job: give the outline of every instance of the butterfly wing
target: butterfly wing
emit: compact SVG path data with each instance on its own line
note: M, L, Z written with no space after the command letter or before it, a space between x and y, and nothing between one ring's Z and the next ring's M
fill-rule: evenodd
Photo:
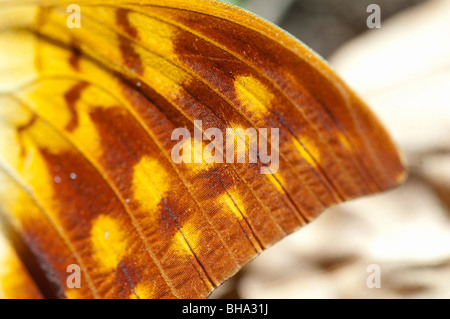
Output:
M78 1L78 6L62 1L1 1L0 28L0 104L0 207L38 259L49 280L59 287L59 295L76 298L203 298L262 251L313 219L326 208L342 201L392 188L404 179L404 171L397 151L387 133L365 104L330 70L326 63L297 40L271 24L243 10L214 1L149 0L136 3L128 1ZM175 164L170 152L178 142L172 140L172 131L185 127L192 135L187 144L197 154L208 144L197 137L196 131L259 128L279 128L279 168L271 174L260 174L268 165L260 159L252 164L202 162ZM81 287L75 290L76 279L68 285L68 265L78 265ZM259 144L274 142L268 138L259 140ZM253 146L247 140L246 151ZM237 140L245 141L245 136L238 136Z

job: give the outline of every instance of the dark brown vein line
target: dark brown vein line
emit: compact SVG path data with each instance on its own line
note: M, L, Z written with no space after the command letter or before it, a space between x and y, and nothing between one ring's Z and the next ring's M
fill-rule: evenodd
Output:
M239 212L241 216L248 225L250 225L250 224L247 218L240 208L237 204L234 198L233 198L221 179L219 177L215 171L214 167L209 170L220 184L225 191L227 195L231 200L233 204ZM265 247L262 243L261 239L255 234L254 235L260 247ZM279 227L281 231L282 230L286 235L286 232Z
M132 290L133 294L135 295L137 299L141 299L137 293L136 290L135 285L132 280L122 262L121 260L119 263L119 266L121 270L124 275L129 286Z
M213 288L216 288L220 283L215 282L212 278L208 273L206 269L202 264L200 260L189 242L188 238L187 237L184 233L180 224L177 218L172 210L169 206L164 198L162 200L164 207L168 212L170 216L174 222L176 226L178 231L179 231L187 245L190 251L205 274L208 280L213 286Z

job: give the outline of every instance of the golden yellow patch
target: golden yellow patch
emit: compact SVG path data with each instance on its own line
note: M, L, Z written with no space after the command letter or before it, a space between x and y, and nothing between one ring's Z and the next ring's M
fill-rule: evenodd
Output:
M76 30L76 37L84 39L80 44L80 48L97 59L109 61L116 70L133 76L140 82L147 84L156 89L160 94L177 100L179 92L184 91L183 87L192 77L167 58L175 58L173 43L173 38L176 32L175 27L152 18L147 15L131 11L127 13L128 20L137 33L135 39L119 26L116 31L107 25L116 25L116 8L97 8L83 7L83 27ZM122 61L123 55L120 41L125 42L131 48L138 59L145 67L142 74L136 74L132 69L121 66L117 61ZM49 27L46 33L55 38L61 38L65 36L59 29ZM66 13L52 16L56 24L60 23L67 18ZM122 36L118 37L116 32L120 32ZM96 30L94 35L91 30ZM102 50L98 50L101 46Z
M123 229L122 231L120 222L106 215L100 215L94 222L91 231L91 237L92 245L96 259L98 260L99 264L103 266L105 270L110 271L116 269L119 263L126 252L127 246L126 240L127 234Z
M293 137L292 141L295 148L299 151L301 155L311 166L316 167L317 167L318 162L319 164L321 158L319 150L314 144L308 142L304 139L301 139L302 144L294 138Z
M135 289L136 295L134 292L128 297L131 299L137 299L138 297L141 299L153 299L156 291L158 290L157 283L154 281L150 281L148 282L142 282L138 283L135 287Z
M150 34L153 35L140 38L140 45L134 48L145 64L144 74L143 78L144 82L151 85L159 90L161 94L176 99L178 95L192 78L188 73L172 63L171 59L175 58L173 38L176 34L176 27L152 18L147 15L136 12L129 12L128 19L134 25L139 27L139 31L146 35Z
M171 247L172 251L176 252L179 254L191 254L191 250L185 238L181 232L182 231L177 231L173 238L172 237Z
M340 132L337 134L339 142L345 147L348 151L353 152L353 148L351 144L345 135L341 132Z
M245 128L240 125L233 124L231 129L230 127L226 132L227 162L235 162L231 159L235 157L235 161L238 163L257 163L258 143L258 131L253 128ZM230 150L234 150L233 152L229 152Z
M130 38L131 41L139 41L140 44L145 44L146 47L152 48L153 51L163 56L169 56L173 54L173 43L172 38L176 28L173 26L156 19L147 14L138 12L140 8L139 6L132 10L125 10L127 19L130 26L136 34L131 36L122 28L118 27L116 32L120 32L123 36ZM117 8L111 7L93 7L87 6L83 8L83 14L86 19L85 23L89 26L95 26L103 28L108 25L117 25Z
M64 291L64 292L67 298L70 299L83 299L85 298L80 289L76 288L72 288L72 289L69 288Z
M265 176L267 177L272 184L276 187L277 191L281 193L285 193L285 191L282 186L282 185L286 185L284 180L280 174L266 174ZM275 177L276 175L276 179Z
M195 222L191 219L181 227L181 230L188 241L190 246L195 250L199 247L200 241L202 237L202 235L201 231L199 231L197 226Z
M206 152L204 154L204 146L203 141L198 142L194 142L194 138L189 140L185 140L183 144L183 152L182 156L183 162L190 169L196 173L203 171L206 171L210 168L208 163L212 163L213 159L211 155ZM197 163L196 160L201 159L201 163Z
M273 95L268 89L265 85L258 80L250 76L239 76L234 80L236 94L242 105L249 109L255 116L261 117L267 114L271 106Z
M203 151L200 143L194 143L194 139L189 139L191 140L185 140L182 146L183 147L183 151L182 158L184 163L194 163L194 161L196 157L201 158L203 157Z
M242 201L238 195L234 192L232 191L228 191L228 193L222 194L218 200L219 202L224 204L225 208L230 210L234 215L240 219L244 219L243 218L245 214L245 207Z
M140 162L134 167L133 184L133 189L134 197L140 204L143 209L149 212L154 212L157 208L161 200L165 195L169 189L170 185L170 179L164 167L156 160L147 156L142 158Z
M162 56L172 56L174 51L173 46L173 41L172 39L175 33L175 27L166 23L163 23L159 20L152 18L147 15L135 12L129 12L128 18L135 26L139 26L139 32L140 32L146 35L151 34L151 37L144 37L142 40L145 45Z

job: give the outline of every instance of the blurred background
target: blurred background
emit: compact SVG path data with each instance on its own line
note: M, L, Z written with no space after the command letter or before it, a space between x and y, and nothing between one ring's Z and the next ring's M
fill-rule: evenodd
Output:
M228 2L238 5L271 21L291 33L325 58L342 78L368 103L390 132L404 155L410 177L405 184L391 191L342 204L327 210L317 220L270 248L217 290L210 298L450 298L450 0L237 0ZM381 29L367 28L367 5L377 3L381 9ZM368 265L379 265L381 288L369 288L366 281L373 272L368 272Z

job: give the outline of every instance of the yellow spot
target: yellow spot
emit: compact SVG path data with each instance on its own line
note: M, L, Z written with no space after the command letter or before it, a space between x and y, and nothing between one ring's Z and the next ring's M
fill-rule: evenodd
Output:
M136 294L132 293L129 298L132 299L137 299L137 295L140 299L154 299L155 293L157 286L156 282L152 281L153 282L142 282L138 283L135 287Z
M292 140L295 147L300 153L301 155L311 166L316 167L321 158L320 153L317 147L313 144L309 142L308 142L304 139L301 140L302 144L301 144L296 140L298 139L293 138Z
M203 142L198 143L194 143L194 139L189 140L185 140L183 147L183 152L182 156L183 162L190 169L196 173L203 171L206 171L210 168L205 160L211 162L212 158L210 154L205 154L209 158L205 158L203 153L204 147ZM195 163L194 158L201 158L203 163Z
M71 289L69 288L65 290L65 294L68 299L85 299L86 297L82 294L82 290L77 288L73 288Z
M185 140L184 144L183 145L183 151L182 158L184 163L194 163L194 158L197 157L202 157L203 155L202 153L203 151L201 147L198 147L202 144L198 143L194 143L194 139L189 139L191 140Z
M176 232L172 239L171 244L171 251L173 251L180 255L185 255L192 254L192 250L196 250L200 245L200 241L202 233L196 226L196 223L191 219L182 226L181 229Z
M244 219L243 218L245 214L245 207L243 203L239 197L236 193L232 191L228 191L228 193L224 193L224 194L220 196L219 201L225 205L225 208L229 209L234 215L240 219Z
M144 75L137 80L143 83L147 84L154 88L162 95L167 97L176 99L183 89L184 83L191 77L184 71L166 59L175 59L173 38L177 31L175 26L168 24L144 14L130 10L127 15L129 23L136 28L137 34L135 39L130 39L130 44L133 48L135 52L140 58L144 67ZM116 8L85 8L85 14L95 18L98 21L102 21L101 25L89 21L85 21L85 27L77 29L77 33L82 32L78 35L92 48L104 48L99 52L102 54L107 54L107 58L113 61L121 61L122 59L118 37L115 31L110 30L105 26L112 25L116 25ZM99 33L94 35L90 30L99 30ZM121 32L124 36L129 37L123 29ZM98 34L102 34L101 38ZM135 44L137 41L139 45Z
M156 19L140 13L130 11L128 14L128 20L134 25L139 33L139 37L144 44L152 49L156 49L159 54L163 56L172 56L174 51L172 38L175 32L175 27Z
M106 215L101 215L94 222L91 232L91 238L95 256L99 263L101 265L108 271L116 269L123 256L125 255L127 248L127 242L126 244L127 234L121 228L120 222Z
M177 232L172 239L171 246L171 251L175 252L181 255L191 254L191 250L183 235L180 231L177 231Z
M339 141L348 151L353 152L353 148L350 142L347 138L343 133L339 132L338 135L338 139Z
M163 56L171 56L173 53L173 43L172 39L173 35L176 31L176 27L151 17L143 13L140 13L135 10L127 10L127 18L128 22L137 32L135 40L124 29L119 27L117 30L124 36L129 38L133 41L137 41L146 47L150 47L155 52ZM95 23L88 20L85 21L86 28L91 27L100 28L104 29L104 32L107 32L107 26L112 26L117 25L116 18L117 9L114 7L93 7L85 6L83 9L84 14L90 17L94 17L96 21L101 21L101 24ZM93 39L96 35L87 29L86 34ZM79 31L84 31L80 29Z
M257 163L258 143L258 131L253 128L245 128L240 125L232 124L232 128L226 130L226 142L227 158L227 162L248 163ZM230 157L231 155L236 158L233 162Z
M268 89L265 85L258 80L250 76L240 76L236 78L234 83L237 96L241 103L255 115L261 117L267 114L271 105L273 99L273 95Z
M284 179L279 175L281 174L275 174L276 175L276 179L274 175L274 174L266 174L265 176L267 177L272 184L276 187L277 191L281 193L285 193L285 191L282 186L282 185L286 185Z
M139 45L134 46L135 51L139 55L145 66L144 71L143 82L148 84L159 91L163 95L169 98L177 98L180 92L184 91L185 84L192 77L180 68L176 66L167 59L175 59L173 38L177 32L176 27L141 13L129 11L128 15L128 19L134 26L138 26ZM96 11L93 16L96 16Z
M83 6L83 14L90 18L82 20L83 27L70 32L63 32L58 28L50 27L56 25L65 25L66 14L56 13L52 16L52 24L48 24L45 30L45 34L53 38L61 40L65 43L71 43L64 37L72 35L76 31L76 38L83 39L79 44L81 50L96 59L108 62L115 70L135 77L136 82L149 85L171 101L175 102L184 90L185 83L193 78L174 63L178 57L174 52L174 46L173 39L177 31L177 27L132 10L127 13L128 21L137 30L136 39L121 28L110 28L116 25L116 7L103 8ZM129 45L142 62L144 72L142 76L123 65L123 54L119 40L126 36ZM72 72L67 65L63 68L55 69L59 73L61 69L67 72ZM88 67L88 62L84 60L81 65L84 72ZM121 34L122 38L117 35L118 30ZM93 78L98 79L97 75Z
M181 229L184 235L188 239L189 243L194 251L198 246L199 248L200 239L202 238L202 234L200 230L196 227L196 223L191 220L188 221L188 222L183 225Z
M162 198L165 196L169 189L170 185L170 179L165 169L158 161L147 156L144 156L141 160L134 168L133 185L134 198L138 201L143 209L149 212L152 212L156 210Z

